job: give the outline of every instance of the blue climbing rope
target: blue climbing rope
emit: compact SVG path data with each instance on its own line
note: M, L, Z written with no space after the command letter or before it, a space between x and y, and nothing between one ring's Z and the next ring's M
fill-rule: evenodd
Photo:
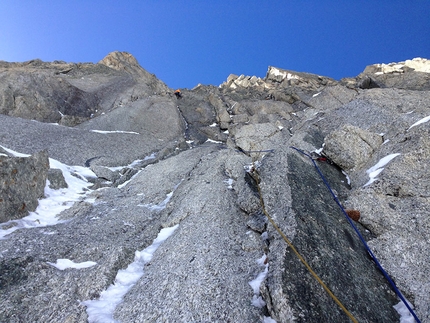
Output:
M304 151L293 146L289 147L308 157L312 162L323 181L326 186L332 195L335 201L342 211L344 215L360 239L367 251L370 255L379 269L390 284L397 295L405 305L416 320L416 323L421 323L417 316L395 284L379 262L367 244L365 240L355 225L352 220L347 214L345 210L334 193L326 179L322 173L320 169L312 157Z

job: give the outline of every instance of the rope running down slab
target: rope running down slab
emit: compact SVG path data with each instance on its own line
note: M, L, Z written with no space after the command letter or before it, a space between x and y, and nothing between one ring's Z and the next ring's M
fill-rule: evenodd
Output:
M254 172L249 174L253 177L254 181L255 180L263 212L267 217L272 225L281 236L296 255L305 266L311 274L338 305L345 313L354 323L359 323L354 317L326 285L312 269L306 261L296 249L283 232L282 232L273 219L266 210L261 190L259 183L259 176L257 172L253 166Z
M334 193L318 166L312 157L304 151L293 146L289 147L308 157L312 162L323 181L326 186L332 195L335 201L342 211L344 215L354 230L357 234L365 248L379 269L392 287L394 291L407 308L412 315L416 321L416 323L421 323L417 316L395 284L387 273L382 266L367 244L365 240L353 222L347 214L345 210Z

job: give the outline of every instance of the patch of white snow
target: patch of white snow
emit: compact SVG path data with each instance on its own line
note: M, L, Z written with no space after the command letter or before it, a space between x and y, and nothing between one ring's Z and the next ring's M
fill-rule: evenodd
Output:
M398 313L401 317L400 318L400 323L414 323L416 322L413 316L408 309L405 304L401 301L399 303L393 306L394 308ZM408 305L412 308L413 308L412 304L408 302Z
M261 234L261 238L264 242L265 241L269 239L267 231L266 231Z
M400 153L394 153L396 154L391 154L387 156L382 158L378 163L367 170L366 172L369 176L369 181L362 187L365 187L371 184L378 179L377 177L384 169L383 167L391 161L391 160L400 155Z
M323 147L319 148L321 149L315 149L314 152L319 155L321 155L322 150L323 152Z
M46 262L50 265L55 267L60 270L64 270L68 268L80 269L84 268L88 268L93 266L97 264L96 262L90 261L83 262L79 263L76 263L68 259L57 259L56 263Z
M139 204L138 206L145 207L152 211L160 211L166 208L166 207L170 200L173 195L173 194L178 187L182 181L182 179L173 189L171 192L166 195L166 197L161 203L157 204L150 203L148 204L142 204L144 205Z
M151 153L151 155L143 157L145 158L143 159L139 159L134 161L128 165L126 166L107 167L105 167L112 171L117 171L121 170L125 168L133 168L138 165L143 161L151 160L156 158L156 153Z
M173 195L173 191L166 195L166 198L159 204L152 204L152 203L143 205L139 205L137 206L142 206L147 208L152 211L160 211L166 208L167 205Z
M216 141L208 138L206 142L204 143L211 143L222 144L224 143L220 141Z
M350 185L351 185L351 182L349 177L347 173L343 170L342 169L342 174L344 174L347 180L347 184Z
M96 130L89 130L92 132L104 134L120 133L133 134L139 134L137 135L141 134L137 132L125 131L112 131Z
M113 314L116 308L123 300L124 295L127 293L144 274L144 266L151 261L153 255L159 246L177 229L178 225L174 226L169 228L165 228L161 230L157 237L150 246L141 251L136 251L134 261L126 269L118 271L114 284L110 285L108 289L102 292L99 299L93 300L88 300L81 303L87 307L88 321L90 323L98 322L109 323L116 323L117 321L113 319Z
M264 271L259 273L255 279L249 282L249 284L253 290L254 294L251 302L253 306L261 308L265 306L266 304L265 302L260 295L260 286L266 277L268 272L268 263L265 264L266 260L267 260L267 256L264 254L262 257L257 260L257 262L260 266L264 266L265 267Z
M235 181L231 178L230 178L223 181L227 184L227 188L231 190L233 189L233 186L232 186L234 182Z
M428 116L426 117L421 119L412 125L408 128L408 131L413 127L423 123L425 123L429 121L430 121L430 116Z

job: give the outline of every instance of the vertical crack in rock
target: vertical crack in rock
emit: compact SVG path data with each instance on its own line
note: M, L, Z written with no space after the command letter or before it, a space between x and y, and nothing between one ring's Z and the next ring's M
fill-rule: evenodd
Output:
M313 167L294 154L289 155L289 182L292 194L292 206L296 215L297 223L297 233L293 241L295 246L315 271L352 314L360 321L372 322L388 320L397 321L397 314L392 307L396 302L395 294L391 291L389 286L382 275L370 260L363 246L334 202ZM309 322L336 321L344 315L341 310L319 286L298 261L293 253L288 248L284 257L285 271L283 275L284 288L288 294L298 322ZM329 182L340 182L339 177L343 174L330 171L330 165L322 165L322 170ZM366 302L379 303L378 310L370 310L365 304L356 302L357 298L366 299ZM337 190L343 190L338 184Z

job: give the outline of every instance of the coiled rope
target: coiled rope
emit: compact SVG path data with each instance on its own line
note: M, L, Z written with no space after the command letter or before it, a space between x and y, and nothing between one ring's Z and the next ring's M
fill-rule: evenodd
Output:
M345 210L334 193L318 166L312 157L304 151L293 146L289 147L308 157L312 162L323 181L326 186L332 195L335 201L342 211L344 215L360 239L362 243L379 269L392 287L394 291L407 308L412 315L415 319L417 323L421 323L417 316L395 284L379 262L378 260L369 247L361 234L355 225L352 220L347 214Z
M270 216L265 207L264 201L262 195L261 189L259 184L260 180L257 170L253 167L254 171L249 173L253 178L256 183L261 204L263 212L266 215L270 222L276 230L282 237L288 245L293 251L300 260L305 266L311 274L331 297L345 313L354 323L359 323L354 317L326 285L312 269L310 266L297 250L294 246L276 224L272 217Z

